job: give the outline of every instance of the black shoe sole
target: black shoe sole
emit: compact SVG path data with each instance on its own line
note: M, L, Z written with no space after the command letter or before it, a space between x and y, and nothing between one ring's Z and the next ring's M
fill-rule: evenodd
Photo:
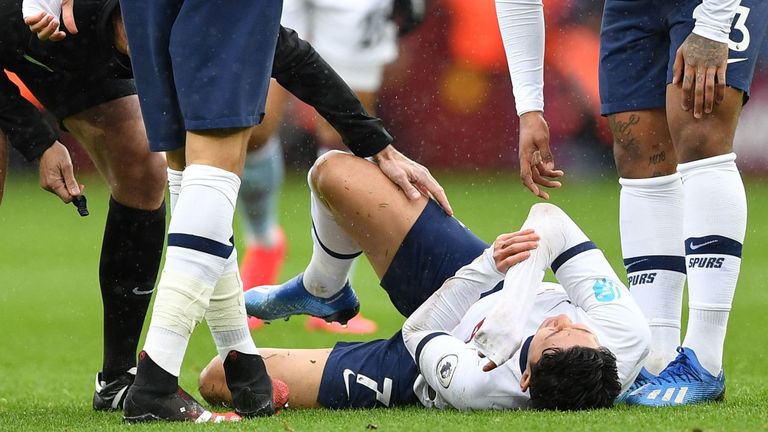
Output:
M360 309L359 303L357 306L351 309L347 309L341 310L329 315L320 318L329 323L335 322L339 322L340 324L345 325L353 318L358 314Z
M143 415L127 417L128 416L123 416L123 421L130 424L139 423L143 423L155 421L162 421L163 419L153 414L143 414Z
M273 416L276 412L275 408L273 404L272 399L263 406L253 411L245 412L235 409L235 413L244 418L263 417Z

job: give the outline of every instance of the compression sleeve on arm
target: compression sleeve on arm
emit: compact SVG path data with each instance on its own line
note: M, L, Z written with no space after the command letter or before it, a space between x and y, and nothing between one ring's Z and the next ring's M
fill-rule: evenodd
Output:
M529 334L523 334L523 329L534 303L536 295L544 277L544 272L548 265L543 253L538 249L533 249L529 258L511 268L507 273L504 279L504 286L499 294L500 298L496 305L487 316L483 325L473 339L474 344L481 352L498 366L507 361L520 347L524 339Z
M543 111L544 106L543 93L543 68L545 43L543 6L541 0L496 0L496 11L499 25L505 49L515 100L518 115L533 111Z
M393 138L384 127L382 121L378 118L370 116L354 93L338 74L328 65L309 43L299 38L296 32L281 26L274 59L272 75L283 87L304 102L310 105L338 131L344 143L356 155L360 157L373 156L393 142Z
M40 157L58 138L54 130L45 120L40 112L28 101L22 97L17 86L10 81L6 74L0 71L0 128L5 134L11 145L24 156L26 160L32 161Z
M416 357L416 352L423 339L434 333L447 333L457 326L469 308L481 298L482 293L489 290L503 279L503 275L497 271L492 254L492 248L487 248L483 253L469 264L461 268L453 277L449 279L418 308L404 323L402 332L404 340L412 356Z
M693 32L698 35L722 43L728 43L731 25L740 2L739 0L703 0L703 3L696 10L694 17L696 20Z

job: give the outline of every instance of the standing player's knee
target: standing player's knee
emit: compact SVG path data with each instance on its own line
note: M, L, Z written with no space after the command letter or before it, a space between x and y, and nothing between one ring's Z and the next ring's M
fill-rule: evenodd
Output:
M677 163L676 156L668 128L664 109L652 109L643 111L619 113L609 116L609 122L614 140L613 147L613 152L618 174L623 178L633 179L640 178L649 178L671 174L675 172Z
M725 154L732 152L732 137L725 136L723 128L716 128L709 125L704 127L686 127L679 131L677 145L680 163L684 163L708 158Z
M742 91L732 87L726 87L724 100L716 105L712 114L705 114L703 118L699 119L694 118L691 111L685 111L677 106L668 106L669 126L678 156L678 163L684 163L722 155L732 152L733 146L733 141L743 103L744 96ZM676 92L672 96L673 100L680 97Z

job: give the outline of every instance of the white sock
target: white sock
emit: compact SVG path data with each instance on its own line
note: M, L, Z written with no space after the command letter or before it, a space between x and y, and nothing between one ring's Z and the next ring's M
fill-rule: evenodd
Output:
M209 301L234 247L232 243L232 222L240 180L235 174L211 166L191 165L184 172L180 193L170 222L165 264L158 288L152 315L152 327L158 328L156 337L148 338L143 348L157 364L170 373L177 375L184 355L184 349L177 349L179 344L166 345L168 332L174 333L184 339L188 339L197 324L202 320L209 305ZM159 328L167 331L164 337L160 337Z
M167 175L169 191L170 203L171 209L171 213L173 212L181 189L181 185L183 176L183 171L178 171L167 167Z
M226 359L227 354L233 350L246 354L259 354L251 336L248 326L244 303L244 294L237 261L237 251L233 250L232 254L227 261L224 272L217 284L210 299L210 304L206 316L207 321L218 352L222 360Z
M303 275L303 283L308 292L318 297L329 298L338 292L344 285L355 258L361 254L360 248L344 231L336 222L332 212L318 196L312 187L310 180L313 251L312 258Z
M620 224L622 251L630 292L646 317L651 331L651 351L644 366L652 373L657 374L676 356L676 349L680 344L681 315L683 292L686 276L683 239L683 191L680 173L647 179L619 179L622 186L620 198Z
M190 335L182 335L171 330L152 325L148 328L144 349L153 361L169 373L177 377L180 375L180 370L183 359L183 354L186 350L189 341Z
M679 165L678 170L682 174L684 193L684 231L688 277L690 311L686 336L683 345L694 350L701 364L715 376L722 370L722 356L728 318L738 278L747 217L746 197L743 184L735 162L736 154L730 153Z

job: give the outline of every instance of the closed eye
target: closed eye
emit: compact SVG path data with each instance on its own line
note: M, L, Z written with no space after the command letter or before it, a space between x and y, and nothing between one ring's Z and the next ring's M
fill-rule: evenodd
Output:
M584 328L572 327L573 328L563 329L559 330L551 333L543 339L546 340L552 337L557 334L561 333L563 331L567 330L571 330L580 331L588 334L594 336L594 334L590 331Z

